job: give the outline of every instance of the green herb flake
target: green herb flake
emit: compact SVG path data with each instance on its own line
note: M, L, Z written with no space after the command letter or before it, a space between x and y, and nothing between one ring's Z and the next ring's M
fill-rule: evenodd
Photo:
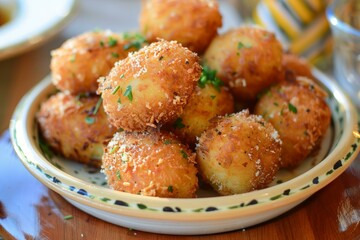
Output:
M110 150L110 154L112 154L116 152L119 148L119 146L115 145L117 146L115 146Z
M50 160L55 155L51 149L50 145L41 137L39 139L39 146L45 157Z
M89 96L87 93L78 93L80 94L76 95L75 99L77 100L75 101L80 101L80 99L85 98Z
M115 95L118 91L120 88L119 84L118 86L115 87L112 92L112 95Z
M272 103L275 105L273 106L278 106L280 105L276 102Z
M138 50L147 42L145 37L138 33L132 34L127 33L123 35L125 40L130 40L130 42L125 45L124 45L123 49L125 50L129 50L133 48L136 50Z
M111 37L109 37L108 41L108 45L109 47L113 47L117 45L117 40L115 38Z
M72 54L70 57L70 62L73 62L71 63L75 62L76 58L76 54Z
M131 102L133 99L132 88L130 84L129 87L128 85L123 95L129 99Z
M105 45L104 41L101 40L99 44L100 44L100 47L104 47Z
M237 49L247 48L251 48L252 47L251 44L247 44L247 45L241 42L238 42Z
M297 108L293 105L290 103L288 105L289 112L290 111L296 114L297 112Z
M205 65L203 68L200 78L198 81L198 85L200 88L204 88L206 84L210 84L214 86L217 91L220 92L220 87L224 85L224 83L217 77L216 76L217 71L212 69Z
M85 118L85 122L90 125L94 123L95 122L95 118L93 117L88 116Z
M159 61L163 60L163 58L165 57L161 56L159 57Z
M171 144L171 141L167 139L163 142L166 146L167 145Z
M181 153L183 158L187 159L188 157L187 153L183 150L180 150L180 154Z
M116 175L117 179L120 180L121 180L121 177L120 172L121 171L117 170Z
M94 115L96 115L99 110L100 106L101 108L102 101L102 97L100 97L96 104L94 109L92 113Z
M121 74L120 78L124 78L125 75L123 74Z
M113 58L119 58L119 54L115 52L112 52L111 55Z
M185 126L182 121L182 118L177 118L174 123L173 126L173 127L177 129L181 129L185 127Z
M68 220L73 219L73 216L71 215L67 215L63 217L64 220Z
M173 186L171 185L169 185L167 189L168 192L172 193L173 191Z
M214 95L210 95L210 97L212 100L216 98L216 96Z

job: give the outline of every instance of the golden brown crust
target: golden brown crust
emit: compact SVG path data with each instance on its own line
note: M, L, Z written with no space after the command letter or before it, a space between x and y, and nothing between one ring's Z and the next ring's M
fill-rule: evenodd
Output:
M149 132L118 132L108 144L103 155L103 171L107 177L108 184L113 189L120 191L149 196L177 198L193 198L198 188L197 170L195 166L195 155L184 145L179 142L174 135L166 132L161 132L157 130Z
M234 100L232 96L227 87L220 87L218 91L213 85L206 84L204 88L197 86L195 92L191 97L188 104L185 106L184 111L180 117L176 121L171 123L169 127L171 131L177 135L185 142L190 146L194 146L196 142L196 138L200 137L201 133L207 129L210 125L209 121L213 118L217 116L221 116L235 112L234 111Z
M250 115L248 111L244 111L224 117L219 117L214 121L212 126L201 135L197 149L197 160L199 172L206 182L212 185L215 190L223 195L242 193L266 187L274 178L280 165L281 143L276 130L260 116Z
M106 139L111 138L116 129L110 124L102 107L100 107L96 114L92 114L99 100L99 96L84 97L78 98L74 96L59 92L43 102L39 111L36 116L40 129L42 135L46 141L56 153L60 154L69 159L98 167L100 167L103 150L103 143Z
M95 93L98 87L97 79L102 76L105 76L113 66L115 62L128 56L128 53L135 50L134 48L130 48L124 47L135 39L131 38L124 38L124 36L108 31L99 31L87 32L72 38L63 43L61 47L52 51L51 54L52 57L50 66L52 74L52 80L55 86L62 91L65 91L75 95L81 93L86 93L88 92Z
M183 109L194 90L201 73L201 68L198 62L200 58L195 54L174 41L170 42L164 40L153 43L137 52L129 55L126 59L118 62L106 78L99 79L100 84L98 92L102 94L103 102L105 110L108 114L113 125L119 128L131 131L142 131L150 127L155 127L175 119L182 113Z
M318 144L328 128L331 120L331 113L329 108L324 99L325 93L314 81L300 76L295 82L284 81L273 87L265 94L260 98L255 108L255 114L261 114L267 120L273 124L278 131L283 142L282 163L281 167L286 168L292 168L298 166L312 151Z
M313 75L311 70L311 66L306 62L306 60L298 56L293 54L285 53L282 58L282 73L283 81L294 81L297 77L302 76L311 79L315 79Z
M168 40L175 40L191 50L200 54L203 53L212 40L217 34L217 30L222 24L222 17L220 13L217 1L211 0L189 0L185 1L181 0L143 0L140 16L140 27L141 31L146 37L148 41L153 42L160 38Z
M279 41L276 39L274 34L258 27L246 26L230 30L224 34L218 36L214 39L205 53L204 58L205 63L211 68L216 70L218 77L226 83L230 88L235 98L239 100L250 101L254 101L256 97L262 90L281 80L279 76L281 70L282 52L282 47Z

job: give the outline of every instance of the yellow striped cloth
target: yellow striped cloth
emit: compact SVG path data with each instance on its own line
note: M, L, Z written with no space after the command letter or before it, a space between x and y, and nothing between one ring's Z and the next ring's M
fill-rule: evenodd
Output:
M330 30L325 14L325 10L327 5L327 0L261 0L257 5L253 14L253 19L257 25L258 24L274 32L279 40L281 41L286 49L291 52L307 58L311 62L315 64L320 64L324 59L328 59L332 51L332 44Z

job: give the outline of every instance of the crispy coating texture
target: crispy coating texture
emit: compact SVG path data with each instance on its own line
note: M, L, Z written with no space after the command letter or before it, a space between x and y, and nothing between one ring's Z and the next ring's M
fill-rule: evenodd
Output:
M195 146L196 138L200 137L201 133L207 129L210 125L210 120L217 116L221 116L235 112L234 111L234 100L227 87L221 87L217 89L212 84L206 84L203 89L197 85L195 92L191 97L188 104L185 106L183 114L170 125L170 130L180 137L182 140L190 146Z
M232 29L221 35L215 37L204 55L204 61L209 67L216 70L219 78L229 86L235 98L239 100L250 101L254 101L259 93L276 82L280 81L279 75L281 71L282 54L282 46L273 33L267 31L261 28L249 26L244 26L236 29Z
M169 133L155 130L149 132L117 132L104 150L102 170L107 177L108 183L112 189L125 192L149 196L176 198L193 198L198 188L197 170L195 166L195 155L186 146L179 142L175 136Z
M54 85L59 89L70 93L76 95L80 93L95 93L98 87L97 79L108 74L115 62L128 56L128 53L138 49L130 44L137 40L132 36L126 36L114 33L108 30L106 31L99 31L87 32L72 38L64 42L60 48L56 49L51 52L51 62L50 66L52 74L52 80Z
M116 130L109 122L107 117L101 105L96 114L92 114L97 105L99 100L99 96L89 96L79 98L59 91L57 94L53 95L42 104L40 109L36 116L37 121L42 135L46 141L55 152L69 159L90 165L100 167L103 150L103 142L112 137Z
M288 53L284 53L282 59L282 74L283 80L288 81L292 81L296 79L296 77L302 76L311 79L315 79L312 73L311 68L311 67L308 62L304 59L296 55Z
M197 149L197 160L199 171L204 180L210 184L216 191L222 195L228 195L242 193L266 187L274 178L279 168L281 151L281 141L276 130L260 116L250 115L247 109L243 111L224 117L219 117L210 128L201 135Z
M187 103L189 98L194 91L197 81L201 74L201 67L199 63L199 57L194 53L174 41L169 42L165 40L153 43L132 54L125 59L116 63L114 67L107 77L99 79L99 91L102 95L104 107L110 118L111 123L115 126L130 131L143 131L150 127L155 127L174 120L183 112L183 108Z
M277 130L283 142L282 161L281 168L293 168L299 165L316 147L324 135L330 124L331 118L331 113L329 108L325 101L326 93L312 80L303 77L299 77L294 81L284 81L273 87L261 97L255 107L255 114L261 114L267 120L272 123Z
M141 31L146 37L149 42L153 42L160 38L168 40L175 40L191 50L200 54L203 53L210 43L213 38L217 35L217 29L222 26L222 17L219 11L219 7L217 1L213 0L189 0L185 1L181 0L143 0L140 16L140 27Z

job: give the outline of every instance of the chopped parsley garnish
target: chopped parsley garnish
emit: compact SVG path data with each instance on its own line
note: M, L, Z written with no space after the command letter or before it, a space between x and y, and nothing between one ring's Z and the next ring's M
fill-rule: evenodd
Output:
M111 37L109 37L108 41L108 45L109 47L113 47L117 45L117 40L115 38Z
M102 103L102 98L100 97L96 104L96 105L92 113L94 115L96 115Z
M290 111L296 114L297 112L297 108L293 105L290 103L288 105L289 112Z
M115 87L112 92L112 95L115 95L120 88L119 84L118 86Z
M206 84L210 84L214 86L216 90L220 92L220 87L224 85L224 83L217 77L216 76L217 71L215 70L210 69L209 67L205 65L203 68L202 73L198 82L199 87L204 88Z
M72 215L68 215L63 217L64 220L68 220L73 219L73 216Z
M214 95L210 95L211 100L212 99L215 99L217 97Z
M117 170L116 175L116 176L120 181L121 179L121 175L119 170Z
M101 47L104 47L105 45L104 41L101 40L99 44L100 44Z
M96 115L99 110L100 107L102 103L102 98L100 97L96 104L93 108L93 109L88 112L88 116L86 116L85 121L88 124L93 124L95 121L95 119L94 115Z
M76 54L72 54L70 57L70 62L75 62L76 58Z
M50 160L55 155L51 149L49 144L40 136L39 139L39 146L44 155L46 159Z
M115 145L117 146L115 146L110 150L110 154L112 154L116 152L119 148L119 146Z
M88 116L85 118L85 122L90 125L91 123L92 125L95 121L95 118L93 117Z
M169 185L167 189L168 192L172 193L173 191L173 186L171 185Z
M124 45L123 49L126 50L130 50L128 49L134 48L135 50L139 50L142 46L143 44L147 42L145 37L138 33L132 34L127 33L125 34L124 35L124 39L127 40L131 40L130 42L125 45Z
M123 74L121 74L120 78L124 78L125 75Z
M167 139L164 141L165 146L166 145L172 144L171 143L171 141Z
M129 87L128 85L123 95L129 99L131 102L133 99L132 88L130 84Z
M187 159L188 157L187 153L183 150L180 150L180 154L181 153L183 158Z
M113 52L112 51L111 56L115 58L119 58L119 54L115 52Z
M80 101L82 98L86 98L90 96L89 95L88 93L78 93L80 94L76 95L75 100L78 102L80 103L78 104L82 103L78 101Z
M247 45L241 42L238 42L237 48L239 49L246 48L250 48L253 47L249 44Z
M182 118L177 118L174 123L173 126L174 128L179 129L186 127L185 126L182 121Z

